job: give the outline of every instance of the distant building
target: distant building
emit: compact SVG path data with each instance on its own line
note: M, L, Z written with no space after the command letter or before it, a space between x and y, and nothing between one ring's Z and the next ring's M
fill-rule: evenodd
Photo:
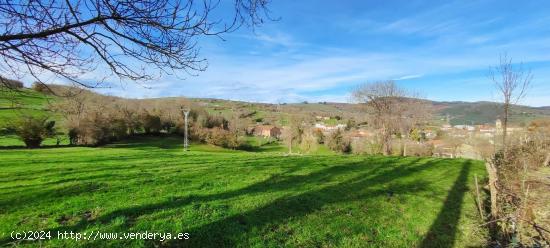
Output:
M495 124L496 130L496 134L498 135L502 135L504 131L504 128L501 120L499 119L497 119ZM508 125L507 128L507 134L515 133L523 131L524 129L520 127L510 127L510 125Z
M444 131L448 131L452 130L452 126L449 124L444 124L443 126L442 124L441 130Z
M424 138L431 140L431 139L435 139L437 136L437 132L435 130L427 129L425 130L422 131L422 132L424 136Z
M374 133L368 130L362 129L357 129L359 130L355 130L350 133L350 137L353 138L358 138L371 137L375 135Z
M475 131L475 127L470 125L455 125L454 128L460 130L471 131Z
M281 129L272 125L258 125L253 128L252 133L256 136L271 137L275 138L279 138L281 134Z
M441 140L432 140L425 142L430 145L433 145L435 149L436 148L441 147L444 145L444 142Z
M524 131L524 128L520 127L509 127L508 126L507 131L508 134L521 132Z
M328 126L324 124L316 123L313 127L322 131L327 132L335 131L339 129L344 129L348 126L345 124L339 124L332 126Z

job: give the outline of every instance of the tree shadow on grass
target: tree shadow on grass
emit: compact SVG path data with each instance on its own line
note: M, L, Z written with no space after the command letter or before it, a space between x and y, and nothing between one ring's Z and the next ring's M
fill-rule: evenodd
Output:
M186 231L193 236L188 240L172 240L161 245L168 247L223 247L250 246L254 244L247 244L247 235L256 230L275 230L290 219L297 219L320 210L325 206L336 203L348 202L383 196L390 198L395 195L408 194L428 190L429 186L428 182L420 180L404 183L400 182L390 183L390 182L430 167L431 165L425 166L401 166L372 175L371 171L364 173L358 173L352 178L331 186L306 192L298 195L279 198L264 206L232 216ZM278 241L277 246L286 246L286 238ZM385 189L372 188L384 184L391 183ZM244 241L240 238L244 236Z
M130 181L137 178L143 178L142 182L152 180L147 176L150 170L154 170L157 168L142 167L134 165L118 166L95 166L92 168L80 169L70 168L60 169L54 172L50 171L52 169L46 169L47 173L40 171L33 171L33 173L25 173L19 176L11 176L4 181L14 182L20 180L31 180L41 178L60 178L56 180L25 185L17 185L4 187L0 187L0 213L5 212L12 208L21 208L47 201L56 200L62 200L68 197L75 196L92 192L91 190L110 190L109 185L116 180L121 181ZM311 175L295 176L285 179L288 175L302 167L301 162L290 166L284 164L289 160L285 158L279 160L269 159L276 164L271 166L286 168L286 173L274 174L266 181L235 191L229 191L216 195L222 199L228 198L249 192L259 192L271 188L271 190L287 186L296 185L288 182L295 182L299 181L303 184L316 179L320 180L323 177L328 179L331 173L316 173ZM236 160L231 160L235 163L246 165L258 161L253 159L240 159ZM209 162L201 161L201 165L206 166L215 166L217 162ZM341 170L340 166L333 167L334 171ZM97 175L89 175L97 172L104 172ZM265 166L255 166L254 168L260 169ZM175 169L180 168L178 163L178 166L171 166ZM300 178L310 178L307 180L300 180ZM309 159L304 162L312 162Z
M466 161L447 196L443 205L439 213L419 247L425 248L432 247L453 247L455 243L458 230L459 221L464 197L468 189L467 182L469 172L471 165L471 161Z
M189 240L174 240L162 243L155 241L146 242L148 246L170 246L174 247L189 246L231 247L240 244L238 238L256 229L279 225L286 220L303 216L316 211L328 204L351 201L384 195L413 193L426 190L428 186L426 182L421 180L405 183L398 182L394 183L387 189L377 189L373 188L433 167L438 164L438 160L433 160L423 163L416 163L420 160L409 160L409 164L391 165L398 160L385 159L385 163L366 168L360 165L371 161L366 161L329 167L304 175L292 175L292 168L285 172L244 188L210 195L193 195L186 197L172 198L162 202L120 209L98 217L92 220L84 219L73 225L59 227L48 230L54 233L58 231L73 231L77 232L85 230L90 226L109 223L118 218L122 217L133 220L139 217L161 211L180 208L189 204L201 204L222 199L228 199L245 195L269 193L313 185L317 186L327 182L333 182L319 189L306 191L300 194L278 198L261 207L234 215L188 230L173 230L189 232L194 236ZM126 224L121 224L116 227L121 231L128 230L133 226ZM337 177L345 175L354 175L349 179L340 181ZM12 242L8 237L0 240L0 244Z
M76 147L90 147L92 146L79 145L62 144L58 145L42 145L39 147L33 148L29 148L24 145L16 145L0 146L0 150L25 150L29 151L34 150L55 149L67 148Z
M175 135L162 133L162 134L151 135L145 134L140 134L105 145L101 147L108 148L127 148L132 149L145 150L149 151L150 148L169 149L183 149L183 145L184 141L183 137Z

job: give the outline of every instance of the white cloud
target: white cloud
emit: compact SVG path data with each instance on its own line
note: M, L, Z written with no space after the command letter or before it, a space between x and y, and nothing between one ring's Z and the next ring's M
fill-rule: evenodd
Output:
M419 78L423 76L423 74L410 74L412 75L408 75L402 76L393 80L397 81L402 80L414 79Z
M459 74L465 71L487 68L495 63L495 57L479 52L474 54L448 55L428 55L421 51L414 51L379 54L375 53L354 54L350 52L334 53L328 54L319 53L315 55L307 56L299 60L288 60L282 61L278 58L238 57L219 55L209 57L210 63L208 70L196 77L190 77L185 80L178 79L173 77L165 77L158 81L150 84L151 89L144 88L130 83L123 88L108 89L104 91L116 95L141 98L146 97L175 96L204 97L260 102L298 102L307 100L311 102L326 101L349 101L348 93L345 88L350 89L358 84L370 81L388 79L403 80L438 75ZM451 80L442 84L468 83L475 92L473 82L486 82L486 78L477 77L460 81ZM442 100L443 95L435 95L429 89L427 97ZM482 100L478 96L471 98L464 96L464 100ZM406 85L411 88L415 85Z

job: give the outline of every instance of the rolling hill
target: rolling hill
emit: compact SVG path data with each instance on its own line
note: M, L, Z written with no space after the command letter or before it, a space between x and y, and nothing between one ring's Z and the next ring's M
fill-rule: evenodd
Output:
M192 100L200 103L215 113L222 114L231 108L254 109L257 116L265 116L269 114L273 115L277 112L288 113L302 113L314 116L321 116L334 117L338 116L346 118L353 117L360 120L364 112L357 104L324 102L322 103L297 103L278 105L274 104L254 103L249 103L216 99L203 99L197 98ZM448 116L451 125L470 124L484 124L489 123L493 124L496 120L502 118L502 113L498 103L481 101L482 102L447 102L429 101L433 108L433 121L440 124L445 122ZM511 110L510 123L514 125L524 125L535 119L546 118L550 118L550 107L534 107L518 105L514 105Z
M498 103L492 102L433 102L436 111L436 115L441 119L445 119L448 114L451 124L455 125L460 124L475 124L494 123L497 119L502 118L502 112ZM514 105L511 110L510 123L518 125L526 124L534 119L550 117L550 108L540 108L518 105Z
M313 103L290 103L279 104L257 103L205 98L186 98L212 114L230 116L234 112L238 112L242 116L260 121L284 125L290 114L297 114L308 116L312 118L316 116L331 117L328 124L334 124L335 119L344 119L353 118L360 122L366 121L364 111L358 104L325 102ZM433 122L437 124L442 124L448 119L452 125L465 124L478 124L493 123L502 116L498 103L492 102L447 102L427 101L434 107ZM15 94L0 90L0 126L8 123L17 116L23 114L37 115L42 114L51 114L47 107L49 103L58 99L29 89L25 89ZM510 121L512 125L525 125L534 119L545 118L550 118L550 107L533 107L516 105L512 108ZM173 100L173 97L147 99L147 101L156 101Z

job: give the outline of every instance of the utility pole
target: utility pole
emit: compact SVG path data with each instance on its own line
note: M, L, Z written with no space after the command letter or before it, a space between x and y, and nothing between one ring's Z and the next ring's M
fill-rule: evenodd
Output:
M182 105L181 109L184 115L184 151L188 151L188 145L189 147L188 140L188 115L190 111L190 109L188 108L184 108Z

